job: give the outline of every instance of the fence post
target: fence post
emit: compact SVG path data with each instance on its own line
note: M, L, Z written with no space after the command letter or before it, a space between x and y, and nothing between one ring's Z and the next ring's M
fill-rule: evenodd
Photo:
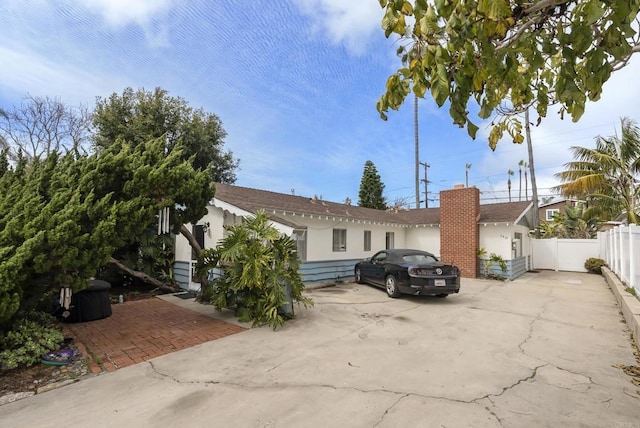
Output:
M613 230L606 231L607 235L607 262L609 267L613 270Z
M619 277L625 282L628 283L629 265L629 247L627 241L629 235L628 231L629 227L621 224L620 229L620 273Z
M638 270L638 258L640 255L640 227L637 225L629 225L629 256L628 258L630 262L629 279L629 285L639 291L640 287L640 283L637 281L637 277L640 273Z
M618 226L613 230L615 230L614 237L614 269L613 269L617 276L620 276L620 249L621 251L619 235L620 233L619 226Z

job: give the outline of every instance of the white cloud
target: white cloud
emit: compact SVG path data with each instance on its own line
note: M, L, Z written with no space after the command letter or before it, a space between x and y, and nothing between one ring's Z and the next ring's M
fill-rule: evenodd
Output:
M171 0L73 0L77 3L85 7L89 10L102 16L109 25L118 27L132 24L136 24L144 27L156 18L162 16L171 8L172 4Z
M313 32L320 34L324 32L333 44L344 44L348 51L354 54L362 54L376 31L382 33L380 27L383 14L383 10L375 0L351 2L340 0L293 0L303 14L314 22Z
M48 59L23 47L16 46L16 49L9 49L0 42L0 58L4 58L3 76L0 86L7 90L20 91L15 95L20 98L28 93L35 96L61 97L63 101L73 104L77 103L92 104L96 95L106 95L113 92L113 88L126 87L126 79L112 75L102 75L67 64Z
M172 7L176 5L171 0L68 0L99 16L103 19L107 26L119 29L132 25L138 26L143 30L146 39L150 46L155 47L164 47L169 46L168 26L165 20L167 14Z

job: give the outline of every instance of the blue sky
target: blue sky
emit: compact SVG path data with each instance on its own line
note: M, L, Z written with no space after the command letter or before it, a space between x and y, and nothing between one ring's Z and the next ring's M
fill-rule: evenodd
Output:
M191 105L219 115L227 132L226 145L240 160L237 185L301 195L342 202L347 196L356 204L364 163L371 159L380 173L388 201L405 200L415 207L413 112L411 102L382 122L374 106L383 91L387 76L398 68L397 40L386 40L380 26L382 11L377 0L273 0L268 2L244 0L209 1L123 0L0 0L0 107L18 106L25 95L57 97L69 105L85 104L92 108L97 96L105 97L126 87L152 89L159 86L187 100ZM487 146L488 129L484 123L475 142L453 124L446 109L438 109L432 99L420 102L420 160L431 165L428 172L430 206L438 206L438 192L465 182L465 164L470 163L469 184L479 187L483 204L507 200L507 170L513 170L512 199L518 200L518 161L527 159L526 146L503 141L494 153ZM616 74L605 86L602 100L589 106L580 122L560 121L555 108L532 133L539 195L551 195L549 188L557 183L553 177L570 159L569 146L592 146L595 135L613 136L623 115L640 122L640 60L635 57L629 66Z

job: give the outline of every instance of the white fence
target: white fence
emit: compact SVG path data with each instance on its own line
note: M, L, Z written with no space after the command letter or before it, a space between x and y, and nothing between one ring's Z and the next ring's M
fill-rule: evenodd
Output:
M623 226L623 225L606 232L600 232L597 237L602 243L603 258L605 259L609 267L618 277L622 281L628 286L634 288L640 292L640 226L636 225Z
M601 245L598 239L565 239L551 238L549 239L532 239L531 244L532 264L534 269L546 269L560 271L587 272L584 266L586 259L593 257L601 258Z

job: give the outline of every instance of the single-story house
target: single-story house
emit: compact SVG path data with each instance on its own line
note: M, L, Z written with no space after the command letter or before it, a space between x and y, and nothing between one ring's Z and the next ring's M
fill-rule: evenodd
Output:
M508 269L505 276L512 279L520 275L530 268L529 232L532 221L532 201L480 205L478 188L458 186L453 189L442 191L440 195L441 207L435 208L377 210L305 197L225 184L216 184L216 193L208 208L208 213L192 228L194 235L203 248L215 247L226 232L225 226L233 225L261 210L267 211L274 227L296 240L299 257L302 261L301 272L305 283L330 282L353 279L355 262L386 248L414 248L430 251L444 261L454 263L460 267L464 277L477 277L481 267L476 253L479 247L501 256L507 263ZM190 246L184 237L177 235L175 243L175 279L183 288L198 289L199 285L192 282L193 256Z

